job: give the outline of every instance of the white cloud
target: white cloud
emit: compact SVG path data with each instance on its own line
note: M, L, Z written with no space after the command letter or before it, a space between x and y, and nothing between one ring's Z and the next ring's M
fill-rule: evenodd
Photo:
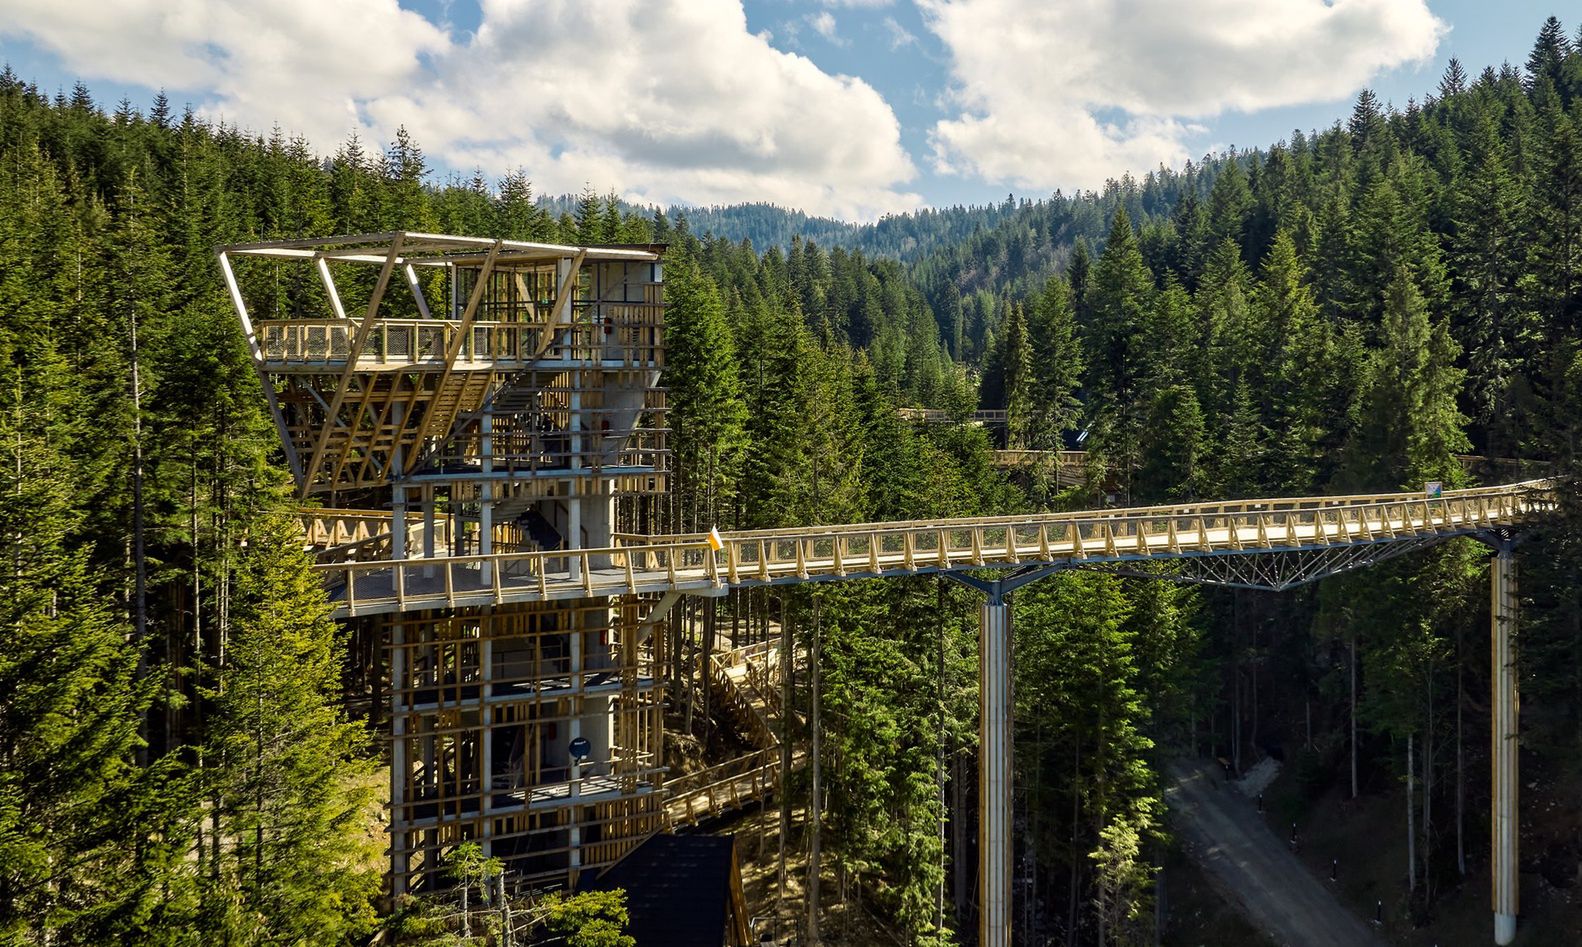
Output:
M477 33L455 38L391 0L271 0L117 0L0 0L0 35L26 35L84 77L166 87L177 101L194 92L201 112L263 131L275 124L307 136L318 149L331 150L356 127L370 140L385 141L404 123L430 156L452 167L495 173L524 166L541 193L622 186L634 201L703 203L766 200L856 219L919 206L922 198L904 189L916 172L900 141L899 122L885 100L862 79L827 74L806 58L773 48L765 36L749 34L740 0L483 0Z
M1036 188L1096 186L1105 179L1187 159L1187 139L1203 129L1192 122L1231 110L1243 111L1346 98L1384 70L1429 59L1448 28L1419 0L918 0L928 26L950 50L954 83L950 97L957 115L937 122L931 134L936 168Z
M917 37L900 24L894 17L887 16L883 19L882 24L889 36L889 48L894 51L916 43Z
M842 42L837 30L837 24L833 15L829 11L825 10L808 16L806 19L813 29L827 40L838 44Z
M207 112L266 131L276 123L332 147L356 125L358 102L417 81L423 56L442 53L450 45L442 32L418 14L399 9L396 0L355 0L330 5L312 0L273 0L269 3L136 0L103 3L83 0L0 0L0 35L27 34L83 76L205 94L198 103Z

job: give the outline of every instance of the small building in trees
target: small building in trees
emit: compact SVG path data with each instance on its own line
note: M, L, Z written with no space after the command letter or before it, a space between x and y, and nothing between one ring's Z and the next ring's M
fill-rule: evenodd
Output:
M747 947L751 943L750 920L743 890L735 837L731 836L658 834L646 840L583 886L584 890L624 890L629 918L627 930L642 947Z

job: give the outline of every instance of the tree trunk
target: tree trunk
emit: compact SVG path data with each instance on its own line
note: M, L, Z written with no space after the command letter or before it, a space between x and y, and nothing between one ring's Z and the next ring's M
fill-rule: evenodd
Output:
M1357 735L1357 639L1354 632L1350 644L1349 676L1350 680L1349 710L1350 750L1350 779L1351 797L1354 801L1359 797Z
M1232 665L1233 681L1232 717L1230 726L1231 750L1231 759L1234 776L1239 777L1241 773L1241 717L1242 713L1241 700L1241 685L1239 654L1234 656Z
M954 748L953 773L951 782L952 796L951 820L952 824L952 848L953 892L956 922L959 927L966 923L968 906L971 900L969 885L967 848L968 844L967 832L968 820L966 792L967 778L966 755L959 746Z
M133 618L135 646L137 650L136 678L141 683L147 676L147 570L145 540L144 477L142 435L140 358L136 309L134 304L130 312L130 362L133 415L132 470L132 553L134 575ZM134 756L139 766L146 766L149 758L149 712L145 711L140 717L140 738Z
M1241 724L1242 720L1242 699L1240 669L1240 592L1233 589L1232 655L1233 697L1230 735L1232 744L1231 751L1231 759L1235 777L1239 777L1242 771L1241 760L1242 736Z
M811 680L811 790L809 803L810 839L807 889L806 893L809 943L814 946L820 944L819 923L819 909L821 821L821 792L820 683L821 679L820 658L820 624L819 603L815 598L813 624L812 651L810 666Z
M1313 749L1312 735L1311 694L1304 696L1305 741L1305 747L1309 750Z
M1258 682L1259 662L1257 632L1259 622L1256 608L1250 632L1249 665L1251 676L1250 696L1251 708L1251 722L1249 735L1249 745L1257 751L1259 732L1259 707ZM1255 753L1254 760L1258 758Z
M1425 730L1423 753L1422 830L1423 849L1422 874L1425 899L1433 896L1432 877L1432 846L1433 842L1432 801L1435 780L1434 767L1434 730L1433 707L1432 667L1430 667L1428 678L1427 699L1428 718Z
M789 777L791 768L793 736L791 726L793 717L792 658L792 621L782 608L781 651L780 657L782 673L781 698L781 713L780 782L779 787L780 819L778 864L779 898L784 899L787 879L786 849L791 823L791 802L788 791Z
M1463 877L1467 874L1464 839L1464 818L1465 790L1463 724L1463 668L1460 656L1460 634L1458 630L1457 668L1456 731L1456 775L1455 798L1455 824L1458 873Z
M1407 779L1406 802L1408 838L1408 866L1409 894L1415 894L1417 887L1417 837L1415 821L1415 789L1414 756L1415 752L1414 735L1409 732L1407 736L1406 758L1407 766Z
M1067 947L1076 947L1079 922L1079 901L1081 866L1084 862L1079 839L1081 768L1081 746L1078 741L1074 745L1070 842L1068 858L1070 869L1070 878L1068 904Z
M937 699L939 719L938 755L937 759L938 807L938 839L940 846L939 879L936 896L936 929L942 933L945 928L945 913L944 909L945 887L946 804L947 763L946 757L948 738L946 692L947 650L943 618L946 606L944 580L937 580L936 585L936 618L938 642L938 682Z

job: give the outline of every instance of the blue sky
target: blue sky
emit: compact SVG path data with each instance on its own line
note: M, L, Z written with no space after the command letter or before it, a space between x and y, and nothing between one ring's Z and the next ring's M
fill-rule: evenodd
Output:
M577 191L587 184L641 201L707 203L764 200L854 220L907 209L1102 186L1104 178L1180 162L1229 145L1262 145L1340 118L1365 84L1396 105L1432 89L1451 55L1473 73L1507 59L1521 64L1550 5L1449 0L799 0L210 0L0 0L0 57L48 91L85 80L107 106L123 95L145 105L158 87L211 117L265 132L276 124L328 153L355 130L367 141L386 142L398 124L408 125L441 174L480 168L491 177L519 167L545 192Z

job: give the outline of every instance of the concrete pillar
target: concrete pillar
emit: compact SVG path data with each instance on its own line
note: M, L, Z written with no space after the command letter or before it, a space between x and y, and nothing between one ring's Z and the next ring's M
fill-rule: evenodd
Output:
M980 611L980 747L979 778L980 920L979 947L1009 947L1011 940L1012 841L1011 828L1013 804L1010 653L1011 612L998 583L988 594Z
M391 535L392 559L399 560L407 558L407 492L405 488L395 484L392 488L392 531Z
M485 557L492 555L492 538L494 495L495 488L492 478L492 412L486 412L480 420L481 446L481 472L484 476L480 489L479 540L478 553ZM480 580L487 585L492 581L491 564L485 560L480 567Z
M569 884L575 887L582 862L580 848L582 843L580 806L577 802L580 795L583 766L569 752L570 742L582 737L582 673L584 666L584 633L580 613L572 612L570 616L571 623L569 644L570 690L568 698L567 754L570 778L569 795L572 803L568 813Z
M483 625L479 648L479 683L481 704L479 738L480 742L479 753L481 772L480 787L482 794L479 808L481 819L479 842L484 857L493 857L493 820L491 814L494 784L493 725L493 705L488 702L492 690L494 661L493 656L493 623L486 619Z
M408 747L406 738L406 720L402 695L406 682L406 653L404 647L404 625L397 623L390 626L389 658L390 670L391 755L390 778L391 822L392 898L407 893L407 876L410 866L406 850L410 845L410 834L406 827L404 804L408 767Z
M403 623L390 625L388 651L390 678L389 707L391 726L391 764L390 768L392 896L398 897L408 892L407 877L411 863L405 851L409 848L412 835L406 827L404 808L409 763L403 690L407 687L406 655ZM392 487L391 557L397 563L407 557L407 490L397 482ZM404 450L398 445L392 454L392 469L401 470L404 460ZM400 405L393 409L398 424L401 417Z
M392 484L392 490L391 559L396 560L405 559L407 555L407 489L398 481ZM392 453L391 470L400 470L404 468L405 454L404 449L398 442ZM392 414L395 424L399 427L402 416L402 405L392 406Z
M1513 645L1518 616L1517 568L1511 542L1500 542L1491 561L1491 599L1492 755L1491 878L1495 944L1508 945L1514 941L1519 910L1518 869L1518 725L1519 703L1516 657Z
M425 486L422 491L423 517L423 558L433 559L436 555L436 507L435 488L431 486Z
M580 476L583 439L581 431L582 421L582 399L581 390L583 375L580 371L572 372L572 380L568 403L568 417L570 457L568 463L570 474L568 479L566 547L570 550L581 549L583 488ZM568 556L568 569L571 580L579 580L582 575L582 559Z

